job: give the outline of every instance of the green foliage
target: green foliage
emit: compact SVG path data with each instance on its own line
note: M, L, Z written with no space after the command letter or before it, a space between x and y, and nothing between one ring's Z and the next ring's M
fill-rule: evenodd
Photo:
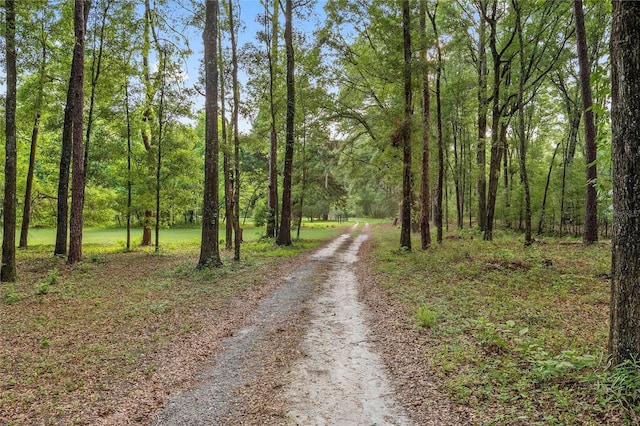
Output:
M11 305L19 302L22 298L16 287L13 283L4 283L2 291L2 301L7 304Z
M416 310L415 317L415 321L416 327L421 328L426 328L430 329L436 326L439 317L436 311L431 310L429 306L425 304L421 304Z
M266 224L267 218L267 207L264 203L260 203L254 210L254 215L253 217L255 226L258 227L262 227Z
M636 359L628 359L621 364L610 370L601 374L597 383L600 396L600 402L604 404L614 404L626 409L631 417L637 420L640 415L640 365Z

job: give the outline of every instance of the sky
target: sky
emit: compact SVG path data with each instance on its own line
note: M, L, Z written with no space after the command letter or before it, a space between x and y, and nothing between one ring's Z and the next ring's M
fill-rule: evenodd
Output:
M239 0L236 4L240 10L241 27L238 36L238 48L240 49L244 44L256 42L256 33L262 29L262 25L256 22L256 18L264 12L264 7L259 0ZM185 27L181 30L188 39L193 53L184 65L188 77L186 84L191 87L197 82L200 62L203 56L202 31L194 27ZM314 8L314 13L302 17L294 16L294 28L298 31L312 32L316 27L318 20L322 20L324 16L323 7L325 0L318 0ZM185 9L179 5L179 0L169 5L169 9L181 14L187 15L194 12ZM248 133L252 126L246 117L241 117L239 126L242 133ZM242 87L247 80L247 76L242 67L239 71L239 79ZM204 99L200 96L195 103L196 110L204 107ZM280 20L284 29L284 14L281 13ZM243 93L241 88L241 98Z

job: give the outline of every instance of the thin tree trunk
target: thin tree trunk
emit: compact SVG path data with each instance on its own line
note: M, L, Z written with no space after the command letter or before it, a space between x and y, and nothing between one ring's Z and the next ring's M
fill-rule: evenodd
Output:
M161 214L160 210L161 194L161 179L162 157L162 145L164 121L164 104L166 75L166 66L167 56L166 52L162 56L161 81L159 107L158 110L158 144L157 151L156 174L156 185L155 189L156 207L155 238L155 252L158 253L160 249L159 242L159 234Z
M298 213L298 217L297 232L296 239L299 241L304 208L304 197L306 189L307 183L307 176L306 147L307 134L306 123L306 112L303 105L303 124L302 147L302 165L301 190Z
M286 134L284 167L283 178L283 188L282 209L280 230L277 239L277 244L281 246L289 246L292 244L291 237L291 204L292 182L292 175L294 148L295 102L294 59L292 27L292 18L293 0L286 0L285 15L285 39L287 63L287 73L286 77L287 95Z
M543 194L543 198L541 207L541 211L538 226L538 235L542 235L546 208L547 197L550 184L551 176L555 160L557 154L560 146L560 144L557 144L554 150L547 175L544 193Z
M478 176L476 191L478 199L478 209L477 216L478 226L481 231L485 231L487 214L486 207L487 198L486 189L486 143L487 121L488 108L487 87L487 77L488 73L486 47L486 6L483 5L479 15L479 29L478 36L479 40L477 72L478 70L478 139L476 157Z
M524 217L525 223L525 246L529 246L532 242L531 221L531 206L529 182L526 166L526 149L527 141L525 129L524 104L524 86L525 76L524 39L521 20L521 10L519 5L515 0L511 0L516 14L516 30L518 34L519 48L519 58L520 70L517 105L519 118L518 122L519 144L519 165L521 178L524 190L524 205L525 213Z
M127 130L127 211L126 215L127 225L126 250L129 251L131 248L131 219L132 197L132 180L131 167L132 151L131 128L131 120L129 108L129 92L128 79L125 79L125 111Z
M502 144L499 138L500 116L499 102L500 98L501 68L501 59L498 53L496 45L496 32L497 23L495 20L495 10L496 4L494 1L494 18L489 22L491 27L490 42L489 42L493 58L493 89L492 130L491 155L489 177L489 191L487 203L487 213L485 227L484 240L492 241L493 235L494 218L497 189L498 176L502 153Z
M590 82L590 68L587 49L582 0L574 0L573 3L575 19L581 93L584 119L585 133L586 177L587 182L586 186L585 203L585 221L583 239L583 244L592 244L598 240L597 225L597 192L596 188L597 172L596 160L597 156L596 136L596 132L593 113L591 109L593 103L592 98Z
M83 143L83 117L84 95L84 72L85 2L81 0L75 0L74 17L75 44L74 53L75 60L73 62L76 68L73 72L73 100L72 129L73 154L72 165L73 169L72 182L72 199L70 217L69 251L67 260L67 264L74 264L82 259L83 208L84 204L84 166Z
M612 89L612 102L611 121L612 127L613 199L614 204L612 250L612 272L609 348L613 367L627 360L638 360L640 356L640 330L638 326L640 315L640 289L637 282L640 271L640 217L637 213L640 209L640 191L637 190L640 173L640 121L637 116L640 109L640 28L640 2L614 0L611 41Z
M202 232L200 256L197 268L217 267L222 264L219 251L219 233L218 226L219 222L218 211L219 198L218 194L219 176L218 156L219 152L218 127L218 92L217 49L218 25L218 0L207 0L205 7L204 53L205 83L205 165Z
M279 0L273 0L273 12L271 22L271 43L266 39L269 65L269 103L271 120L270 127L270 144L269 167L269 182L268 205L267 232L267 237L274 238L279 234L278 213L278 182L277 159L278 150L275 103L275 80L276 76L275 71L277 64L279 20L278 22Z
M420 221L421 247L424 250L430 247L431 239L429 222L430 204L430 178L429 173L431 128L430 119L430 97L427 55L428 47L426 33L426 0L420 0L420 45L422 56L421 66L422 76L422 138L421 187L421 216Z
M234 226L233 209L233 188L231 166L231 157L226 120L226 108L224 64L221 29L218 27L218 54L220 89L220 105L222 146L223 156L223 180L225 199L225 246L229 251L233 246L233 230Z
M403 170L402 205L400 247L411 252L411 194L412 190L411 179L411 131L412 101L411 78L411 47L410 24L410 13L409 0L402 0L403 22L403 39L404 61L404 122L402 128Z
M47 46L44 26L41 35L42 37L41 42L42 46L41 57L41 61L39 69L39 82L37 99L35 105L35 116L32 131L30 150L29 163L26 185L20 238L19 247L27 249L28 245L28 234L30 225L32 201L31 202L35 169L35 164L40 127L44 88L46 76Z
M438 29L436 22L436 18L439 1L435 2L433 14L428 12L434 33L437 59L436 78L436 87L435 91L436 97L436 120L438 153L438 181L435 194L434 219L437 231L437 242L441 243L443 239L443 202L444 180L444 172L445 168L444 159L444 146L443 139L442 116L441 87L442 60Z
M233 193L234 195L235 218L234 223L234 260L240 261L240 245L242 238L239 220L240 212L239 200L240 190L240 161L239 138L239 111L240 97L238 79L238 64L236 35L234 21L234 17L233 0L229 0L229 15L230 33L232 52L232 61L233 69L232 74L234 103L232 116L233 123L234 145L234 179L235 185Z
M16 249L15 244L17 195L16 188L17 172L16 113L17 85L16 52L16 37L15 4L14 0L5 0L5 24L6 94L5 123L5 176L3 210L2 264L0 272L0 279L4 282L13 282L17 279L16 264Z

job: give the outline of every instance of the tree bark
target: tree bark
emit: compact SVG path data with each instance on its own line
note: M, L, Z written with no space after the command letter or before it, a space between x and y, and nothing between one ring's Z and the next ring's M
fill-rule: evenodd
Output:
M427 55L428 47L426 33L426 12L427 14L426 0L420 0L420 45L422 57L421 65L422 77L422 143L421 182L421 216L420 221L421 247L423 250L429 248L431 241L429 221L430 205L430 178L429 174L431 127L430 120L430 97Z
M279 234L278 213L278 182L277 159L278 150L275 103L275 81L276 75L275 71L277 64L278 41L279 21L278 23L279 0L273 0L273 12L271 22L271 43L266 39L269 65L269 103L271 120L270 127L269 183L268 204L267 231L266 233L268 238L274 238Z
M157 150L156 173L156 182L155 191L156 207L155 211L156 215L155 230L155 252L158 253L160 249L159 246L159 234L161 213L160 209L161 195L161 178L162 156L163 129L164 125L164 106L166 75L166 69L167 53L165 52L162 56L161 77L160 98L158 112L158 133Z
M46 76L47 50L47 46L44 29L42 27L41 52L41 62L39 68L39 79L37 99L35 105L35 114L31 138L29 161L29 165L26 184L21 229L19 248L28 248L28 234L30 225L32 201L31 202L35 169L35 165L41 119L43 99L43 95Z
M131 244L131 221L132 199L132 178L131 169L132 150L131 127L131 120L129 106L129 92L128 79L125 79L125 111L127 134L127 210L126 217L127 225L126 250L129 251Z
M411 193L412 189L411 180L411 124L412 108L411 104L412 100L411 83L411 50L410 21L410 13L409 0L402 0L403 22L403 39L404 61L404 122L402 128L403 170L402 205L400 247L411 252Z
M640 288L638 284L640 269L640 193L637 189L640 176L640 33L640 2L614 0L611 40L612 92L612 111L611 116L612 130L613 190L614 214L613 219L611 299L609 349L614 367L627 359L640 359Z
M443 202L444 180L445 165L442 120L441 82L442 66L442 58L438 31L436 21L438 2L436 2L433 14L430 14L430 18L434 32L436 47L437 62L436 77L436 119L438 151L438 182L436 190L434 220L437 231L437 242L441 243L443 239Z
M4 282L13 282L17 279L15 238L16 228L16 210L17 200L16 191L17 169L16 124L17 77L16 62L16 37L15 0L5 0L5 37L6 71L5 146L5 174L3 212L2 265L0 271L0 279Z
M525 62L524 38L521 19L521 10L520 6L516 0L512 0L512 4L516 14L516 31L518 35L519 47L519 59L520 71L518 89L518 97L517 101L518 117L519 155L519 166L521 179L524 190L524 205L525 239L524 243L526 247L532 244L531 205L530 189L526 165L526 153L527 141L525 127L524 104Z
M478 200L478 209L477 218L478 226L481 231L485 231L487 214L486 207L487 196L486 193L486 143L487 121L488 108L487 87L487 77L488 73L486 47L486 6L481 2L481 9L479 12L479 27L478 36L479 40L477 68L478 78L478 138L476 154L476 160L478 175L476 189Z
M234 102L232 115L234 142L234 154L233 158L234 170L234 211L233 216L235 217L234 224L234 260L240 261L240 245L242 238L239 219L240 213L240 166L239 121L239 112L240 96L238 80L238 62L237 53L236 30L234 22L234 15L233 0L229 0L228 4L229 10L230 35L232 51L232 78L233 96Z
M538 230L537 232L540 236L543 232L543 228L545 216L546 208L547 197L551 179L551 176L556 156L559 150L560 144L557 144L553 152L552 158L549 167L546 180L545 188L544 190L540 216L538 224Z
M496 14L497 2L494 0L492 11L492 17L487 20L490 26L490 38L489 43L492 54L493 62L493 89L492 126L491 155L489 175L489 191L487 201L487 211L484 236L484 240L488 241L492 241L495 209L500 165L503 148L499 135L501 113L499 109L502 60L501 56L497 48L497 19Z
M221 131L222 143L221 147L223 154L223 182L225 210L225 247L228 251L233 248L233 186L231 172L231 156L227 129L226 114L226 105L225 86L224 63L225 65L222 42L221 28L218 28L218 52L220 99Z
M596 187L597 175L596 156L597 158L596 132L593 113L591 109L593 103L592 99L590 77L590 67L587 49L586 33L585 30L582 0L573 0L578 54L580 83L584 121L585 133L586 177L587 182L586 186L585 201L585 220L583 236L583 244L591 244L597 241L598 237L597 228L597 192Z
M83 117L84 95L84 50L85 28L85 2L81 0L75 0L74 15L74 23L75 43L73 64L76 68L72 71L73 79L72 83L73 89L72 140L73 150L72 165L73 169L72 182L72 199L70 217L69 251L67 260L67 264L74 264L82 259L82 241L83 219L84 193Z
M286 79L287 95L286 130L285 152L283 178L283 189L281 223L279 233L277 239L277 244L281 246L289 246L292 244L291 237L291 204L292 182L292 175L294 148L295 101L294 60L293 38L292 31L292 18L293 0L286 0L285 13L285 40L287 63L286 67L287 71Z
M204 53L205 83L205 165L202 232L200 256L197 268L217 267L222 264L219 251L218 209L219 199L218 191L219 181L219 174L218 157L219 151L218 128L218 79L217 48L218 26L218 11L219 5L218 0L207 0L205 7Z

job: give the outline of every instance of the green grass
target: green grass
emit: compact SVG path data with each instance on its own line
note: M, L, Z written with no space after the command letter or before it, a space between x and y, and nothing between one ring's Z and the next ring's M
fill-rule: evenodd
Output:
M349 226L358 221L363 224L364 219L352 219L341 224L335 221L317 221L313 222L303 221L300 238L304 240L325 238L338 234L345 226ZM90 228L83 231L83 244L88 245L110 246L119 245L124 246L126 242L126 228ZM190 243L199 244L201 236L201 227L177 227L175 228L160 229L159 238L161 246L181 245ZM52 228L32 228L29 232L29 246L55 245L56 230ZM257 228L251 223L242 226L244 241L255 241L265 234L264 228ZM131 239L133 247L139 245L142 239L142 228L131 228ZM224 239L225 234L224 223L220 228L220 238ZM296 238L297 227L293 226L292 231L292 238ZM155 239L155 230L152 228L152 234Z
M607 388L606 354L609 293L610 247L606 242L587 247L577 242L550 238L525 248L520 236L501 232L494 242L485 242L472 231L448 235L442 246L434 243L428 251L401 252L398 248L398 230L388 227L376 227L372 267L393 299L406 307L407 322L421 326L422 332L430 335L432 365L442 390L458 403L473 407L482 419L482 424L583 424L587 425L626 424L629 412L620 409L620 405L607 399L602 390Z

